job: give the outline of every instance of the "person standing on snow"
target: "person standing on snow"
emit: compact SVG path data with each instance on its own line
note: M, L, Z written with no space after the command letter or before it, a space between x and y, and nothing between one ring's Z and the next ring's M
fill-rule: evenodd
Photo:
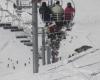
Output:
M43 21L47 23L51 20L50 19L51 10L46 4L46 2L42 2L42 6L39 8L39 12L41 15Z
M67 6L64 11L64 15L65 25L66 23L68 27L70 22L72 19L73 21L74 13L75 15L75 10L72 6L70 2L66 4L68 5Z

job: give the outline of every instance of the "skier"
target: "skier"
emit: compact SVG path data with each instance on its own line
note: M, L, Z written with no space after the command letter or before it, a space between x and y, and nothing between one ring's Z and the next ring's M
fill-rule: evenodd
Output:
M41 14L42 18L43 21L46 22L47 25L50 20L50 16L51 12L50 8L46 5L46 2L42 2L42 5L39 9L39 13Z
M68 29L69 27L70 22L74 19L73 18L75 13L75 10L72 6L70 2L66 4L68 5L67 6L64 11L64 18L65 22L64 22L67 27Z
M56 23L57 26L62 26L63 22L63 17L64 11L62 7L63 6L61 6L59 1L57 1L55 5L51 8L53 18L52 16L52 18Z

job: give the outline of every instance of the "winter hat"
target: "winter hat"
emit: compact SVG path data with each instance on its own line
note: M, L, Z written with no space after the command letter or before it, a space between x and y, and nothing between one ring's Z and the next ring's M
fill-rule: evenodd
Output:
M57 1L56 4L60 4L60 1Z
M69 1L67 4L68 7L71 7L71 3Z

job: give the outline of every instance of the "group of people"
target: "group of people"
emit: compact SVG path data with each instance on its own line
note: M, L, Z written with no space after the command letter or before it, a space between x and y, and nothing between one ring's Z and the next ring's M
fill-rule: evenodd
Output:
M67 3L67 6L64 10L60 4L60 1L57 1L56 3L51 6L47 6L46 2L42 2L42 5L39 9L39 13L41 14L42 20L46 23L53 21L55 21L56 24L62 26L64 23L65 25L67 21L67 23L69 22L74 19L73 18L73 17L75 13L75 10L72 6L70 2Z
M63 36L65 36L63 32L64 31L61 31L63 25L69 25L70 21L73 20L74 14L75 14L75 10L72 6L70 2L68 2L66 7L64 10L60 4L60 1L57 1L56 3L51 6L47 6L46 2L42 2L42 4L40 8L39 7L39 12L41 15L42 20L46 23L46 26L48 26L48 39L50 39L51 44L50 45L52 49L52 55L51 53L52 57L52 63L59 61L58 60L58 54L59 52L58 51L60 43L60 42L63 38Z

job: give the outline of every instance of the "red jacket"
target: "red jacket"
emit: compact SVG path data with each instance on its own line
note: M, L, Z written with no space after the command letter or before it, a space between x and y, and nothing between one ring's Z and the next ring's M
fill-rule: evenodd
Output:
M73 19L73 14L75 13L75 9L71 7L66 7L64 11L65 19L65 20L69 20Z

